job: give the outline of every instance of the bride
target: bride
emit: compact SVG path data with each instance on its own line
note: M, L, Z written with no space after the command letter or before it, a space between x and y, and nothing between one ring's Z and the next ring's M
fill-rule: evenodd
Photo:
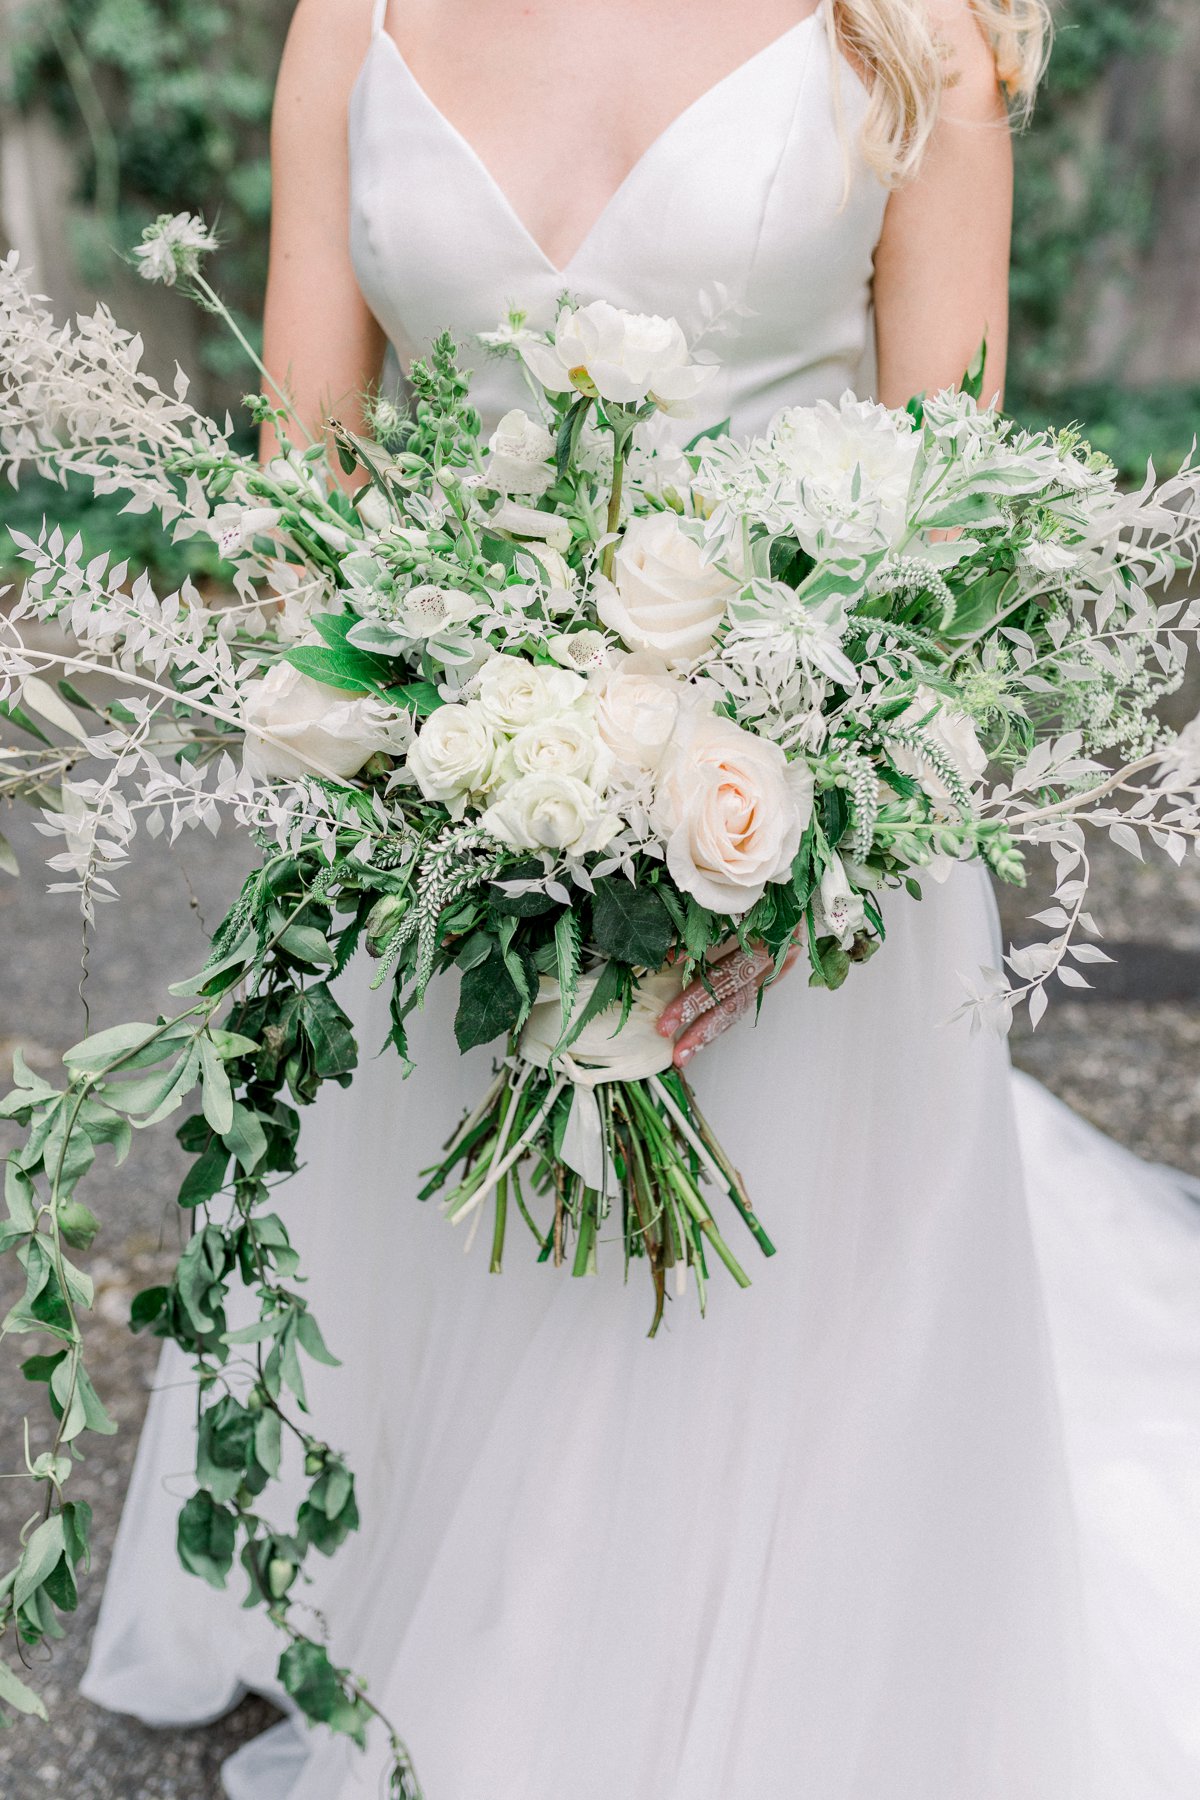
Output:
M710 1118L778 1227L779 1255L705 1321L677 1302L662 1340L645 1341L644 1297L610 1266L585 1283L518 1261L497 1281L415 1192L417 1171L479 1085L479 1061L457 1057L444 995L417 1021L414 1077L372 1054L386 1033L383 1003L353 971L344 986L364 1051L354 1088L325 1093L306 1129L307 1166L282 1196L339 1369L313 1384L316 1425L358 1470L364 1527L310 1591L339 1661L351 1663L408 1737L429 1800L1193 1800L1200 1791L1200 1558L1195 1296L1200 1224L1175 1180L1134 1162L1010 1072L1003 1043L945 1022L960 998L959 974L998 957L992 896L978 867L963 867L921 902L892 901L887 950L834 998L792 974L752 1026L752 966L730 964L716 1003L694 990L666 1020ZM546 319L561 291L720 327L723 369L711 416L757 430L779 406L871 390L889 405L954 381L988 332L988 393L1002 386L1012 165L1005 111L1029 103L1044 53L1041 0L687 0L300 0L278 88L267 361L309 423L354 415L391 342L404 363L447 324L468 350L486 423L518 400L512 363L488 359L476 338L511 306ZM84 1693L158 1724L214 1718L248 1688L274 1693L271 1629L177 1567L173 1518L194 1457L188 1365L169 1346L152 1401ZM346 1800L378 1794L385 1757L285 1721L225 1764L233 1800Z

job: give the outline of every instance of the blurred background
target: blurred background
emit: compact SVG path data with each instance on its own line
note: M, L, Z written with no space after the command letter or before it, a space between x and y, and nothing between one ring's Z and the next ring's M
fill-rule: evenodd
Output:
M145 338L148 364L168 373L177 359L193 377L192 397L214 412L236 411L254 376L223 329L169 290L143 284L122 259L158 212L198 211L217 227L222 246L209 271L251 337L257 338L271 200L267 142L273 80L293 0L0 0L0 256L17 247L62 316L104 300ZM1179 466L1200 423L1200 9L1193 0L1059 0L1057 45L1035 124L1019 141L1009 408L1026 424L1081 422L1131 481ZM1035 1036L1017 1029L1014 1059L1139 1153L1200 1173L1200 864L1144 866L1116 847L1099 846L1094 908L1116 965L1096 970L1092 992L1058 1000ZM23 880L0 874L0 1082L18 1045L33 1067L47 1070L84 1029L78 986L84 971L93 1025L155 1015L168 983L203 960L206 937L241 878L237 843L186 837L176 850L145 844L118 907L104 908L86 946L72 896L47 896L34 820L0 819L21 861ZM0 1738L0 1793L70 1800L218 1800L217 1766L233 1745L265 1724L270 1709L253 1700L210 1731L151 1734L73 1700L104 1568L86 1589L84 1618L38 1681L53 1721ZM127 1332L130 1294L157 1279L179 1246L174 1139L148 1134L122 1172L100 1171L91 1202L106 1224L89 1263L97 1278L96 1373L122 1429L82 1475L102 1546L111 1541L156 1350ZM17 579L7 527L36 528L44 515L149 567L168 584L188 572L219 579L219 567L89 496L29 482L0 494L0 584ZM7 1446L19 1441L23 1382L0 1376L0 1431ZM1009 933L1022 932L1023 897L1012 889L999 896ZM1181 721L1200 709L1200 684L1171 702ZM0 1531L22 1523L0 1483Z

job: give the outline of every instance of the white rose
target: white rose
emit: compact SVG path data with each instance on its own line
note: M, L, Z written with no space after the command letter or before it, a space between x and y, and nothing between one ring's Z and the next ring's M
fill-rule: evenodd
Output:
M667 868L678 886L712 911L736 915L748 911L761 897L767 884L787 878L813 806L813 780L805 763L789 764L778 745L757 737L723 717L693 713L682 717L660 772L651 815L653 825L664 840Z
M663 661L649 653L626 657L594 681L597 698L595 718L598 734L620 764L650 771L657 770L677 725L683 700L691 691L670 675Z
M657 652L672 663L692 662L710 648L730 599L739 591L740 582L716 566L702 564L703 540L669 511L631 520L615 552L612 583L597 583L596 605L601 621L620 636L631 649Z
M535 555L540 555L544 547L561 553L569 549L572 539L571 522L552 513L505 499L489 517L489 523L496 530L517 539L533 540L522 546Z
M578 391L624 406L639 406L648 399L664 411L682 415L713 374L714 367L692 362L683 330L676 319L628 312L600 299L578 309L566 307L559 314L551 344L531 339L521 343L519 352L538 381L551 393Z
M517 656L500 654L485 664L478 677L478 694L480 706L496 730L511 735L525 726L553 716L568 709L584 696L587 688L583 678L564 668L533 664Z
M822 876L814 910L814 928L817 937L833 936L842 949L849 949L867 921L862 897L852 887L841 858L834 853Z
M242 765L255 779L292 778L315 773L345 781L356 774L375 752L400 749L407 731L406 720L373 696L355 696L310 678L288 663L278 662L263 678L249 682L244 690L242 713L246 734Z
M608 759L597 733L593 719L584 710L576 709L524 727L512 737L508 747L508 759L517 775L552 773L574 776L586 781L603 775Z
M481 823L492 835L518 849L562 851L578 856L603 848L619 827L619 819L606 812L598 793L578 777L554 773L524 774L506 786L493 804L483 814Z
M494 730L479 704L468 702L443 704L424 721L406 763L425 799L445 803L453 817L460 817L465 807L467 795L485 793L493 780L498 748Z
M927 714L934 714L921 729L952 761L965 785L969 787L977 783L986 771L988 759L968 715L951 705L933 689L922 685L917 690L914 700L896 722L910 726L917 725ZM951 805L951 797L944 781L923 755L907 746L892 743L888 748L896 768L919 781L934 804Z
M543 494L554 480L554 470L550 463L554 450L554 440L544 426L520 409L512 409L503 416L489 440L489 457L485 467L485 481L497 492L536 498Z

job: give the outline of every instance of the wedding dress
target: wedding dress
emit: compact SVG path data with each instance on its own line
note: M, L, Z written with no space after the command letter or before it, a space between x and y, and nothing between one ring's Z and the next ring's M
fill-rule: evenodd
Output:
M457 1056L448 990L433 993L412 1034L418 1072L402 1084L366 972L342 981L364 1054L353 1088L324 1095L304 1127L305 1169L279 1196L310 1277L310 1301L344 1367L312 1370L315 1429L347 1452L359 1478L363 1526L309 1590L339 1660L352 1665L408 1736L429 1800L1193 1800L1200 1791L1200 1417L1200 1214L1175 1178L1137 1163L1010 1070L1003 1044L946 1021L962 997L959 974L996 958L994 906L983 874L966 867L919 903L890 896L886 949L835 995L793 977L695 1064L695 1085L780 1247L745 1293L714 1279L707 1321L688 1296L649 1343L646 1283L623 1284L618 1243L589 1281L539 1266L512 1232L502 1278L415 1192L417 1175L484 1080L490 1055ZM832 50L823 6L692 104L643 155L564 270L553 267L468 144L434 106L378 25L352 101L352 236L361 287L403 359L448 325L471 351L486 420L524 398L514 367L473 348L510 303L547 317L560 291L694 320L703 293L736 301L712 416L757 429L780 404L814 401L866 381L871 267L887 197L854 152L866 94ZM275 1633L178 1568L173 1527L193 1459L194 1390L185 1360L169 1346L149 1411L84 1693L157 1724L216 1717L247 1688L274 1693ZM383 1745L366 1754L290 1719L236 1753L223 1774L233 1800L363 1800L380 1792Z

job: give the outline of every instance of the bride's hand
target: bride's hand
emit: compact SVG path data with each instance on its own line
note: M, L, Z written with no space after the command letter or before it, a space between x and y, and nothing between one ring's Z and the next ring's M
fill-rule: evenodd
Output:
M762 986L773 966L772 954L760 944L744 952L734 939L718 949L709 965L708 980L695 979L661 1012L656 1029L666 1037L682 1032L674 1048L674 1067L683 1068L698 1050L712 1042L753 1006L758 989ZM784 961L782 973L790 969L800 951L794 945Z

